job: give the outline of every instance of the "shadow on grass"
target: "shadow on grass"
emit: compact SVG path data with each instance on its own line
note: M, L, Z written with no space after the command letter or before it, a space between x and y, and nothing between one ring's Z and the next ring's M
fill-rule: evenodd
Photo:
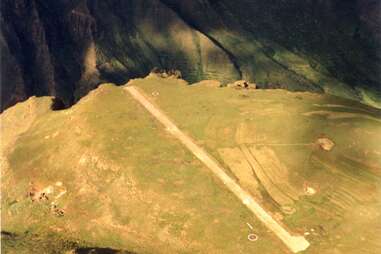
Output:
M118 250L107 248L79 248L75 250L75 253L78 254L137 254L135 253L126 251Z
M64 237L60 237L56 235L52 235L46 236L36 235L29 232L19 235L14 233L5 231L1 231L1 253L42 253L59 254L69 252L67 253L80 254L136 254L138 253L122 250L118 250L109 248L91 247L87 247L90 245L84 244L80 245L88 245L86 246L80 246L77 241L73 239L69 240Z

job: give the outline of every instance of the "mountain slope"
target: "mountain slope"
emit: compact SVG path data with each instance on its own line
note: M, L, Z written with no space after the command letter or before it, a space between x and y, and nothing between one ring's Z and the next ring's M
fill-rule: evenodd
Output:
M33 95L51 95L59 97L68 107L99 84L106 81L122 84L131 78L144 76L154 67L180 70L184 78L191 83L205 79L217 79L225 83L242 78L258 83L260 87L283 87L290 90L326 92L360 101L380 107L380 63L379 14L376 10L380 7L378 1L351 0L344 3L338 0L310 1L252 1L197 1L147 0L122 1L114 0L101 1L71 0L48 1L6 0L1 2L2 12L1 24L2 76L2 110Z

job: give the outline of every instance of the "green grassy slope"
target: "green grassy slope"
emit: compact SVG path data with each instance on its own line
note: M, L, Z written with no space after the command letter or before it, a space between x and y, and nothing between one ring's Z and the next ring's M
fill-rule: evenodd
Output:
M3 148L2 167L2 229L18 236L2 239L3 250L15 253L28 253L37 243L42 253L61 253L83 246L105 247L140 253L289 253L283 244L273 235L195 158L120 87L106 84L95 90L70 109L51 112L47 103L45 113L37 115L28 128L11 137L14 145ZM308 93L294 93L283 90L237 90L230 88L215 88L199 85L187 86L186 82L171 78L164 79L151 75L144 79L137 79L130 82L146 93L150 99L172 118L180 128L190 135L232 174L217 149L238 147L237 131L243 123L252 131L247 137L255 140L247 146L273 144L307 143L307 146L269 146L290 172L288 181L301 195L293 205L295 213L287 214L276 204L262 185L257 198L278 220L293 232L306 235L312 246L305 253L375 253L381 249L379 236L381 232L380 217L380 141L381 119L379 110L356 102L331 96ZM328 153L313 144L319 136L328 136L337 145ZM45 188L48 200L33 201L26 194L34 188L37 192ZM251 223L260 238L254 243L247 240L248 228L246 222ZM308 196L302 193L305 182L317 189L316 195ZM4 112L1 117L17 114L20 104ZM7 136L10 129L5 127L2 132ZM39 102L49 98L38 98ZM58 207L52 208L53 201Z
M4 151L8 164L2 171L2 230L18 235L19 242L3 240L3 250L18 253L30 245L33 249L34 234L46 244L38 244L43 253L52 253L55 248L58 254L75 246L93 246L127 250L140 253L244 253L264 251L270 253L281 251L287 253L284 246L258 222L254 220L250 212L209 173L192 155L167 133L123 89L110 85L103 85L83 99L71 109L59 111L50 111L36 119L28 130L19 136L14 146ZM27 195L32 186L38 190L51 186L52 192L46 195L50 199L32 202ZM247 241L248 229L245 222L251 222L262 240L254 244ZM51 202L56 202L57 207L64 210L64 215L59 217L51 207ZM56 200L57 195L65 191L61 197Z
M165 80L151 76L145 79L133 80L129 84L142 88L148 95L160 93L150 98L159 106L184 130L196 139L223 164L224 160L217 151L221 148L240 147L237 138L237 131L242 122L252 131L248 134L254 141L249 146L258 143L260 147L269 144L280 160L290 171L288 182L296 189L301 191L305 183L309 184L317 190L317 194L310 196L302 195L294 205L296 212L291 215L283 214L282 222L296 232L309 232L308 238L313 246L305 253L375 253L381 249L378 236L381 231L380 214L381 203L379 198L381 169L379 165L381 161L381 112L374 108L352 101L332 96L307 93L294 93L283 90L237 90L229 88L213 88L205 86L196 86L186 87L178 84L176 80ZM312 144L320 137L329 137L336 145L332 151L327 152ZM282 211L262 189L263 205L276 214ZM286 144L283 146L271 146L271 144ZM311 144L304 146L292 145L294 144Z

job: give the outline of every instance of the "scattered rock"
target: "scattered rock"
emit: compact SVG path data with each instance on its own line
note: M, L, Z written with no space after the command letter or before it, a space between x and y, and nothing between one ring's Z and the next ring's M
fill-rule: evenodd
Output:
M310 196L311 196L317 193L317 190L309 184L305 182L303 185L303 190L305 195Z
M305 192L306 195L313 195L317 192L316 191L314 188L310 187L306 187Z
M165 69L159 69L158 67L154 67L151 71L150 73L153 74L155 74L163 78L173 77L179 79L183 78L182 77L182 74L180 70L172 69L167 70Z
M249 83L248 81L244 80L239 80L229 84L228 83L227 87L230 87L238 89L256 89L257 87L255 83Z
M64 216L65 212L65 210L61 208L60 208L53 202L51 205L51 212L55 215L59 217L60 217Z
M27 195L31 200L33 202L37 200L38 198L36 200L36 194L37 190L35 188L31 188Z
M181 71L177 70L170 70L169 73L169 75L175 77L173 78L181 79L182 77L182 75Z
M31 200L32 202L39 201L45 201L49 200L49 199L48 195L52 193L54 189L53 188L52 186L49 186L41 190L40 190L32 184L31 185L30 190L29 190L27 195Z
M39 196L39 200L49 200L49 199L46 193L42 192Z
M335 143L333 141L326 137L322 137L324 138L319 138L317 139L317 143L320 147L322 149L326 151L331 151L335 145Z

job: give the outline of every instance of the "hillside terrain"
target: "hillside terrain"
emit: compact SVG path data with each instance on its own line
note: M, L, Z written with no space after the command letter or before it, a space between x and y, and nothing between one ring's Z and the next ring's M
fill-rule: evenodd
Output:
M216 79L224 83L242 79L257 83L262 88L279 87L294 91L304 91L323 92L363 102L381 108L380 59L380 0L324 0L320 1L246 0L233 1L227 0L131 0L127 1L113 0L62 0L52 1L30 0L3 0L1 4L1 34L0 39L1 53L1 111L32 96L57 96L68 107L105 81L122 85L130 79L147 75L153 67L180 70L187 81L192 83L206 79Z
M33 97L6 110L1 114L2 128L1 166L2 218L2 250L6 253L258 253L291 253L281 241L271 232L198 160L120 86L102 84L69 109L52 111L52 97ZM253 196L278 222L294 234L305 236L311 245L304 253L332 253L339 254L378 253L381 249L381 202L380 197L381 163L381 110L360 103L331 95L273 89L269 90L220 87L219 82L208 80L190 85L184 80L152 74L145 78L131 80L126 86L134 86L172 119L181 130L190 136L226 169L226 173ZM258 241L250 242L247 237L252 232L258 236ZM253 157L260 166L253 167Z

